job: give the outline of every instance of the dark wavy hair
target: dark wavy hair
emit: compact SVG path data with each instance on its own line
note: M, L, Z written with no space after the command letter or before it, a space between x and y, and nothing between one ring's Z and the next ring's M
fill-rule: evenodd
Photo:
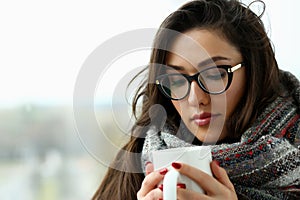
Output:
M238 140L244 131L249 128L264 107L278 96L279 80L279 71L272 46L266 32L263 24L260 18L245 5L236 0L195 0L186 3L177 10L168 16L162 23L156 35L153 46L149 66L142 71L148 73L148 78L139 87L133 102L133 112L136 117L136 122L132 129L132 135L129 141L118 154L108 171L101 184L94 196L93 199L136 199L136 194L139 189L144 178L142 171L140 154L142 150L144 141L145 133L148 129L150 124L155 124L159 129L162 125L161 114L159 109L150 109L154 105L160 105L164 108L167 115L167 123L172 125L177 130L180 124L180 117L170 100L164 97L158 89L154 82L155 77L160 73L160 68L156 64L165 64L167 50L176 37L176 34L172 36L163 30L173 30L180 33L184 33L192 29L203 29L215 31L237 48L241 52L246 68L246 94L240 101L237 108L226 123L227 128L231 133L230 139L233 141ZM140 99L142 99L142 111L137 114L137 105ZM265 5L262 1L254 1L257 3L261 3L264 9Z

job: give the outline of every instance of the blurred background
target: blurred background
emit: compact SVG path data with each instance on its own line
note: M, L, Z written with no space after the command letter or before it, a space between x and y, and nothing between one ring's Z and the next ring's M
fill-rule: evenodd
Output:
M107 136L105 141L99 141L99 152L92 152L84 138L83 133L78 132L74 118L73 101L73 92L77 76L83 64L89 55L102 43L114 36L130 30L142 28L157 28L165 17L186 1L180 0L160 0L102 1L91 0L83 1L59 0L45 1L30 0L26 1L18 0L14 1L0 1L0 70L0 186L0 200L14 200L18 199L27 200L35 199L44 200L56 199L69 200L90 199L101 181L107 167L119 147L126 142L131 125L134 121L131 116L129 100L132 94L120 93L115 97L116 84L132 71L139 70L141 66L146 65L149 57L149 51L145 50L131 52L121 57L110 65L111 70L105 69L95 93L94 113L103 135ZM300 79L299 40L300 31L296 21L300 16L296 9L300 7L300 1L294 0L265 0L266 10L263 18L269 36L273 42L277 59L281 69L291 71ZM108 140L116 148L103 151L102 147ZM82 117L82 123L89 127L90 119ZM261 13L261 7L254 4L253 9L256 13ZM105 159L94 155L98 154L105 155ZM117 96L120 101L114 101ZM247 3L252 1L243 1Z

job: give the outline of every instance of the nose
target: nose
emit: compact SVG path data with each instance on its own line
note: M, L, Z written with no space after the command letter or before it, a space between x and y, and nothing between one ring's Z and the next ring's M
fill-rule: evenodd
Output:
M190 87L190 92L188 96L188 101L190 105L195 106L204 105L208 105L210 102L210 95L202 90L199 86L197 82L196 81L192 81Z

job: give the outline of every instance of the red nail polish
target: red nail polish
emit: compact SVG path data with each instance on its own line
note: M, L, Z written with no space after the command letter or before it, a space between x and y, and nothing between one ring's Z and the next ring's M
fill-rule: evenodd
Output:
M178 183L177 186L177 188L186 189L186 185L183 183Z
M165 175L168 171L168 169L166 168L164 168L159 171L159 172L161 175Z
M161 184L157 187L162 191L163 191L163 184Z
M173 162L172 165L172 167L176 169L180 169L181 168L181 164L176 162Z

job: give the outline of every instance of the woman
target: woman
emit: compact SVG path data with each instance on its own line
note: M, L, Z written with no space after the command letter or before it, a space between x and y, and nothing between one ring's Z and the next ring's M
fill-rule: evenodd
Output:
M209 197L216 199L296 199L300 196L299 184L300 180L299 141L300 136L299 101L300 88L298 80L291 74L278 69L273 50L261 20L251 10L235 0L201 0L188 2L165 19L156 35L149 65L145 70L149 73L148 79L140 86L133 104L133 110L136 115L138 100L142 99L142 111L132 129L132 136L130 140L119 153L100 186L93 199L162 199L162 188L159 184L167 170L153 171L153 166L149 161L148 153L154 150L193 145L211 145L213 158L211 167L214 177L208 177L202 172L184 163L174 163L173 167L194 180L205 190L205 194L200 194L184 189L184 185L179 185L178 192L179 199L205 199Z

